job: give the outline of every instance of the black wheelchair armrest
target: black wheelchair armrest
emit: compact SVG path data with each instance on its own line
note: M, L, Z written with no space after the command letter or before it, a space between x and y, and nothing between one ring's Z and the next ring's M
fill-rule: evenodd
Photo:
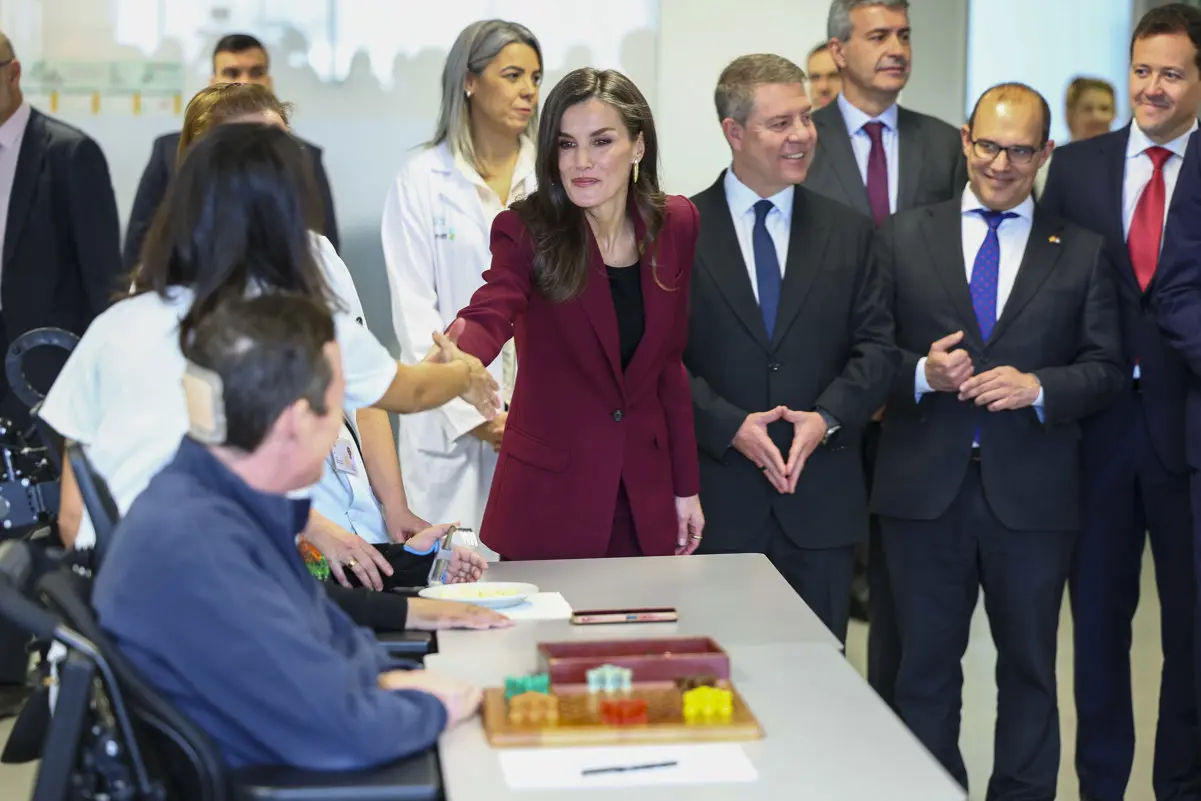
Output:
M368 771L331 773L304 771L291 768L263 767L248 768L231 772L229 777L231 796L235 801L437 801L441 798L442 786L436 749L432 749L407 759Z
M390 655L411 658L424 656L432 652L433 635L429 632L415 631L401 631L399 632L377 632L376 637L378 642Z

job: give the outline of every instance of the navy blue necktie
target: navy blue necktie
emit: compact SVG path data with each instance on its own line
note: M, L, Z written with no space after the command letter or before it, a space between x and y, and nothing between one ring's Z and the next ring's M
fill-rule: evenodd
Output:
M970 292L982 339L986 344L997 321L998 290L1000 251L998 228L1004 220L1019 216L1011 212L1000 212L982 208L974 210L985 220L989 230L975 258L970 283Z
M779 302L782 279L776 247L765 225L766 217L775 206L768 200L759 200L754 207L756 217L752 237L759 302L768 337L773 336Z
M977 318L982 340L987 343L995 326L997 318L1000 250L998 228L1004 220L1019 216L1011 212L1000 212L983 208L974 210L985 220L989 230L975 258L969 285L974 310ZM975 442L980 443L980 429L977 425L974 435Z

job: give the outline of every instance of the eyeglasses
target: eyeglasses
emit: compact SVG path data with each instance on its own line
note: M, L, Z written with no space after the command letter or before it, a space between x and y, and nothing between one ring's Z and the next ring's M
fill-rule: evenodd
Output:
M1002 152L1006 153L1009 161L1016 165L1025 165L1030 163L1034 156L1043 148L1025 145L1003 146L989 140L982 139L978 140L972 138L973 152L977 157L991 161L995 160Z
M0 69L8 66L13 63L16 59L15 58L11 58L4 60L0 61Z

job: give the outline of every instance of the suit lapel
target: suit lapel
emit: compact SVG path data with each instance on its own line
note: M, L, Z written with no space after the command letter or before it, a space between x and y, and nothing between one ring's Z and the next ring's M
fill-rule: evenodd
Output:
M818 149L831 168L853 208L870 217L872 213L863 178L858 166L846 127L845 120L835 102L829 105L829 119L822 124L818 139Z
M901 211L915 206L925 153L925 144L919 128L919 122L915 115L910 115L904 108L898 108L898 179L897 210Z
M765 325L750 282L750 277L734 227L724 189L724 171L715 184L696 198L701 223L697 247L698 262L709 272L720 289L720 294L750 334L767 351L771 350Z
M990 344L1000 338L1025 306L1034 296L1052 272L1062 249L1058 235L1062 230L1062 226L1046 214L1040 214L1036 208L1029 239L1012 289L989 340Z
M607 272L598 244L590 226L586 222L589 252L589 275L581 301L587 316L600 343L617 385L625 390L626 378L621 362L619 329ZM645 235L645 227L632 202L630 207L634 220L636 241L641 243ZM639 259L639 270L650 271L649 253ZM649 319L645 325L643 340L647 339L645 328L649 328ZM644 279L644 306L646 300ZM645 312L649 317L649 309Z
M927 216L922 227L933 268L954 306L966 339L980 349L984 347L968 284L964 260L960 202L955 199L926 209Z
M7 274L7 268L20 238L32 207L38 179L41 171L45 153L45 127L42 115L34 109L30 116L20 149L10 197L3 250L3 274Z
M805 202L806 192L798 187L794 189L793 206L785 270L772 345L779 345L791 324L799 313L821 270L830 230L813 216L809 204Z
M1118 250L1122 256L1114 267L1136 297L1142 294L1125 244L1124 217L1124 179L1126 163L1126 150L1130 129L1129 123L1124 130L1124 135L1118 138L1108 138L1098 163L1104 165L1103 178L1105 185L1103 189L1104 216L1099 222L1106 237L1119 244Z

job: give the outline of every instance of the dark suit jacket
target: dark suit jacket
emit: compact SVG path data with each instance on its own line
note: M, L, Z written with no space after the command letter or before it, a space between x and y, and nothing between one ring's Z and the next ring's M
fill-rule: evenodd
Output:
M875 250L892 308L902 361L884 417L872 498L873 513L906 519L935 520L947 511L958 493L969 464L973 436L979 427L984 491L995 514L1006 527L1019 530L1070 531L1079 527L1078 462L1079 420L1102 409L1118 395L1125 380L1116 292L1101 237L1036 209L1028 243L1014 286L987 344L982 342L970 295L962 249L961 200L896 214L881 227ZM931 392L914 401L916 363L934 341L963 329L963 344L979 373L1005 365L1036 375L1044 389L1045 424L1033 408L991 413L951 393Z
M122 272L119 241L120 233L115 197L106 159L97 143L81 131L33 109L21 145L10 198L0 273L0 312L8 342L30 330L46 326L59 327L80 334L110 302L119 285ZM35 387L45 393L64 361L55 355L36 353L30 357L29 373Z
M956 128L933 117L899 107L897 124L899 158L897 204L898 212L959 197L968 181L960 134ZM812 114L818 137L812 164L804 184L807 188L850 206L870 218L872 214L863 178L856 161L844 119L837 102L833 102Z
M155 140L150 158L140 180L131 212L123 249L123 261L127 271L132 271L140 260L143 243L160 204L165 196L170 179L174 175L180 134L176 132L163 135ZM312 155L313 174L322 207L323 225L321 232L338 250L339 240L332 195L323 165L321 148L299 139Z
M595 558L605 556L612 530L619 480L625 485L639 540L646 555L671 555L676 547L677 521L673 498L698 495L696 447L688 382L681 360L687 334L687 300L697 234L697 212L685 197L669 196L664 220L653 246L655 268L647 254L640 265L646 329L631 361L623 372L617 318L600 252L590 236L592 272L582 296L564 303L549 302L533 285L534 238L515 211L503 211L492 224L491 266L483 275L485 282L458 316L468 323L457 344L489 365L509 338L515 337L520 370L480 534L487 545L509 559ZM638 242L647 234L640 218L633 214Z
M1161 331L1172 348L1181 356L1188 372L1186 410L1186 455L1189 466L1201 470L1201 226L1197 225L1201 217L1201 138L1195 131L1190 138L1185 157L1171 202L1160 259L1152 285L1154 289L1153 304Z
M1123 392L1131 393L1134 360L1140 363L1140 385L1151 443L1163 466L1174 474L1185 471L1184 427L1187 368L1159 331L1152 305L1163 279L1155 276L1144 294L1138 284L1125 241L1122 203L1129 125L1122 129L1068 145L1055 151L1039 205L1049 214L1075 223L1104 236L1107 259L1114 269L1122 321L1126 381ZM1082 456L1086 464L1105 461L1129 422L1130 406L1121 402L1085 420Z
M734 551L764 528L773 510L787 534L801 547L819 548L849 545L867 536L866 491L857 444L863 428L886 397L898 360L880 283L870 270L871 221L801 186L795 192L786 265L774 337L769 341L728 207L722 175L715 184L694 198L702 221L692 291L686 366L691 376L708 548ZM844 427L831 447L819 447L808 461L793 495L778 494L752 462L730 446L748 413L767 411L781 404L798 411L828 410ZM769 433L786 461L793 438L793 425L782 421L770 425Z

